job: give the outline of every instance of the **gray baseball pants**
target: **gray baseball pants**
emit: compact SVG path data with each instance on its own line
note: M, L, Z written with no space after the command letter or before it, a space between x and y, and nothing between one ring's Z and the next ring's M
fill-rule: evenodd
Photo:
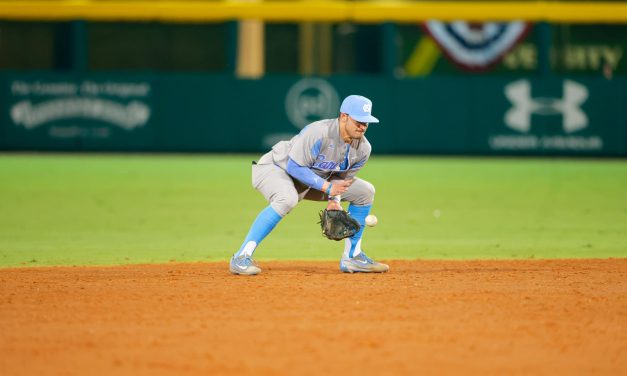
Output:
M283 169L273 164L258 164L252 166L252 186L260 192L278 214L284 217L303 199L314 201L325 201L329 199L325 193L309 187L297 180L293 178ZM372 184L362 179L355 178L353 183L346 192L341 195L342 201L346 201L359 206L371 205L374 199L375 189Z

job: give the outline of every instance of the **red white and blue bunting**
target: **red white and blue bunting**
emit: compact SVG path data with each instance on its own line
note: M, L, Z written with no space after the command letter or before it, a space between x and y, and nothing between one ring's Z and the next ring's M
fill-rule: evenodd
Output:
M448 23L432 20L424 23L424 29L436 42L440 47L445 55L454 63L464 69L471 71L485 71L501 61L503 57L519 43L527 34L532 26L528 23L519 21L504 23L489 22L485 23L471 23L463 21L459 21Z

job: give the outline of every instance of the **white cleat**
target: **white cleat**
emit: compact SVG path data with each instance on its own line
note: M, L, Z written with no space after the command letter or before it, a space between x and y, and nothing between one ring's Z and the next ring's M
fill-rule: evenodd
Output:
M353 258L343 257L340 262L340 269L342 272L353 273L357 272L372 273L372 272L377 273L387 272L389 270L389 266L386 264L380 263L373 260L366 256L364 252L362 252Z
M231 273L238 275L255 275L261 272L261 269L257 265L252 258L244 255L237 257L234 254L230 261L229 269Z

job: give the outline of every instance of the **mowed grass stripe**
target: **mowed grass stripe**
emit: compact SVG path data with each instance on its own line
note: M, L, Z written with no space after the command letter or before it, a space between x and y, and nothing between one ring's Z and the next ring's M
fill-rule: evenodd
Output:
M98 265L226 260L239 246L251 222L267 203L251 186L250 168L254 155L171 155L5 154L0 157L0 266L75 265ZM379 259L469 259L572 258L627 257L627 163L615 160L461 158L392 157L374 155L359 176L376 185L377 193L373 211L379 218L379 225L366 230L363 246L370 255ZM262 244L255 255L259 259L336 260L342 251L344 242L331 242L321 236L317 216L324 203L303 202L279 224L277 228Z

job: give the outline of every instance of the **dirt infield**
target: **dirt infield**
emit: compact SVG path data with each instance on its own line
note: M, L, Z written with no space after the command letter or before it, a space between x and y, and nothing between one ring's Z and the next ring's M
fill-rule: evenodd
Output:
M627 374L627 259L601 260L481 261L392 261L390 273L375 275L338 273L336 262L262 262L263 274L254 277L230 276L225 263L174 264L107 267L72 267L0 269L0 371L3 375L68 374L136 374L264 374L469 374Z

